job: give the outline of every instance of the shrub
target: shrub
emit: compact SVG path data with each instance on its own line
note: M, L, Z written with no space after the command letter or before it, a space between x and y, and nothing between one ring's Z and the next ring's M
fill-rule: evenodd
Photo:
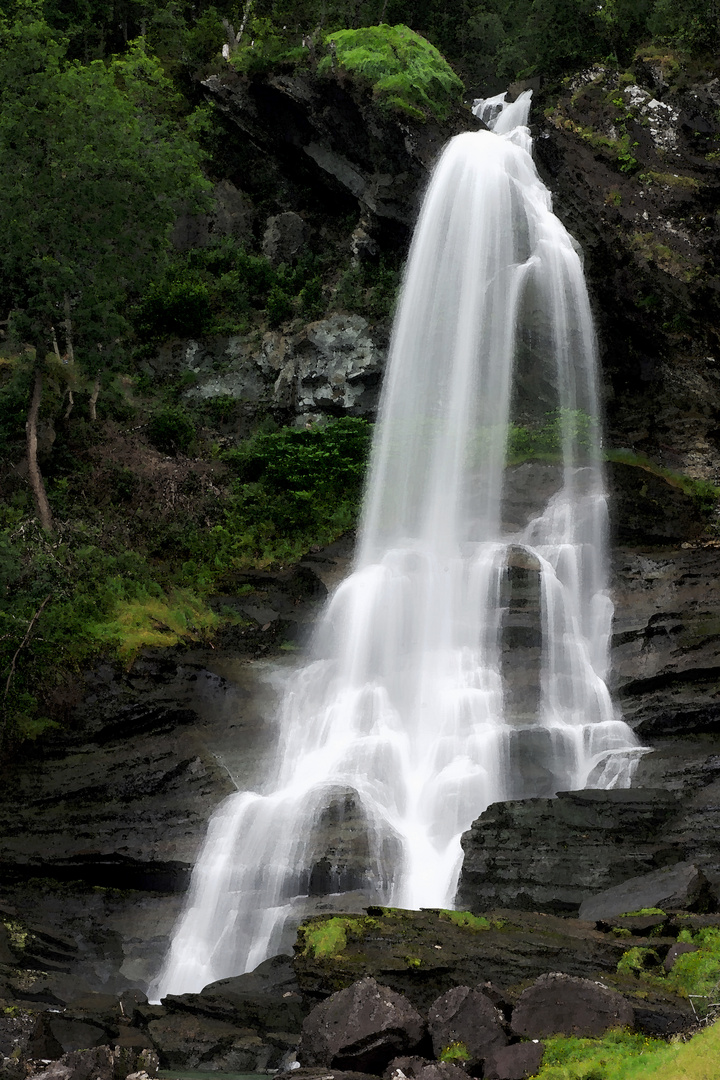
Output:
M182 408L175 406L168 406L159 410L152 416L148 425L148 435L150 440L157 449L167 454L187 453L195 435L195 425L188 415Z

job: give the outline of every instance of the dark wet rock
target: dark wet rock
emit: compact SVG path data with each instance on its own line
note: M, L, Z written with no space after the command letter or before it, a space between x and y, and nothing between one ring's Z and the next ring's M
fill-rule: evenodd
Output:
M300 1033L303 1021L310 1007L304 1003L294 971L291 957L282 955L270 958L250 973L209 984L199 994L169 995L163 999L163 1004L170 1012L189 1012L226 1021L240 1028L251 1028L260 1033L274 1031Z
M274 264L289 263L301 253L307 236L307 229L303 218L295 212L289 211L268 218L262 244L263 254Z
M432 1059L416 1055L404 1056L393 1059L387 1067L383 1075L384 1080L393 1080L394 1074L401 1073L410 1080L415 1080L421 1071L428 1065L432 1063Z
M536 1041L515 1043L498 1049L489 1055L486 1060L483 1074L484 1080L525 1080L538 1072L544 1052L544 1043Z
M621 988L634 1010L634 1026L639 1033L654 1038L668 1038L673 1035L689 1031L695 1026L696 1018L688 1000L657 988L643 987L639 992L636 988Z
M337 956L314 959L305 934L318 928L319 916L300 926L294 963L302 993L316 997L327 993L329 987L348 987L356 981L358 974L369 975L407 997L419 1011L426 1011L438 996L458 986L479 987L489 980L502 991L554 969L578 976L594 976L598 973L614 973L627 945L612 934L604 934L587 922L541 914L503 910L495 911L476 928L455 924L446 913L428 910L419 912L370 908L367 920L353 917L345 948Z
M675 962L680 956L697 951L699 947L689 942L677 942L670 947L663 962L663 967L666 972L671 971L675 964Z
M611 496L610 504L617 541L621 544L632 544L644 546L678 544L698 538L706 531L709 517L692 495L686 493L678 486L638 465L621 462L609 462L608 477Z
M254 1072L279 1067L287 1047L278 1047L266 1042L252 1029L239 1027L227 1022L187 1013L169 1013L165 1016L151 1021L147 1027L163 1068L201 1069L205 1067L226 1072Z
M350 82L327 82L307 73L261 75L249 79L227 72L209 77L203 84L215 103L237 129L235 138L248 143L252 156L259 151L276 172L278 185L308 186L327 207L360 209L365 232L388 232L387 222L404 227L401 237L416 218L419 200L429 178L429 171L446 139L457 131L476 126L474 118L458 109L444 127L432 121L423 123L379 109L370 96Z
M588 892L600 892L636 874L640 868L651 870L667 861L681 861L682 849L670 846L666 838L667 823L678 815L678 803L673 793L661 789L560 792L556 799L529 799L491 805L461 838L465 856L458 888L457 905L479 913L498 906L575 915Z
M449 1062L441 1061L430 1061L422 1068L415 1073L415 1080L466 1080L467 1072L462 1068ZM402 1080L398 1076L397 1080Z
M380 985L372 977L366 977L337 992L314 1008L305 1020L298 1055L300 1062L307 1065L326 1065L380 1074L394 1058L419 1049L426 1035L426 1023L407 999L386 986Z
M0 1015L0 1080L24 1080L26 1073L25 1062L32 1057L37 1046L38 1017L24 1010L18 1010L16 1015Z
M139 1054L128 1050L99 1045L99 1047L70 1052L43 1068L32 1073L33 1080L125 1080L129 1075L139 1072L151 1077L157 1075L158 1063L157 1055L152 1051L143 1051Z
M95 1024L82 1021L59 1013L57 1014L48 1014L46 1021L48 1031L61 1047L64 1053L89 1048L98 1047L107 1042L107 1034L105 1028Z
M465 986L458 986L444 994L431 1005L428 1015L428 1025L436 1058L440 1058L442 1052L454 1043L462 1043L469 1054L467 1066L472 1072L493 1051L507 1044L508 1039L503 1027L503 1018L500 1012L482 992Z
M670 910L699 911L713 910L717 902L704 876L693 863L682 862L644 875L634 877L583 901L580 907L580 917L592 921L606 921L625 913L653 907Z
M619 993L590 980L575 978L559 973L549 973L542 976L521 994L513 1011L512 1028L514 1034L530 1039L559 1035L583 1037L595 1037L614 1027L633 1027L634 1011L629 1002Z

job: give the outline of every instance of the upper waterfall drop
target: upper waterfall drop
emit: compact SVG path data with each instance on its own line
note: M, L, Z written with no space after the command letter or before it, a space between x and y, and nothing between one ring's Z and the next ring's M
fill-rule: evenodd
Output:
M391 342L354 570L326 605L308 663L295 674L282 702L276 769L263 794L244 792L229 796L214 815L163 970L150 990L152 996L199 990L212 981L250 969L283 945L283 928L300 917L311 889L313 868L323 855L316 823L331 800L349 792L362 821L367 854L363 885L369 900L401 907L452 907L461 860L460 835L491 802L587 787L628 786L640 747L613 705L606 683L612 606L607 590L607 508L601 461L594 329L578 251L557 217L531 159L527 92L509 106L500 97L476 105L490 129L452 138L440 157L425 197L409 256ZM525 461L512 440L539 431L552 451Z

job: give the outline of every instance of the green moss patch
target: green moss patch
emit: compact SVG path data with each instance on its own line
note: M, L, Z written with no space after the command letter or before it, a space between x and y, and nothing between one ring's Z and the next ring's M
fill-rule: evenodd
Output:
M328 73L336 67L371 87L374 96L381 106L404 113L423 122L430 117L444 121L454 104L459 104L463 90L463 84L439 51L424 38L404 25L392 26L381 24L354 30L340 30L327 35L325 41L332 53L320 62L318 71Z
M378 921L370 917L353 918L349 917L333 917L321 922L302 926L299 931L299 938L302 954L312 956L315 960L334 959L340 956L346 949L349 937L360 938L379 926Z
M465 911L443 910L440 917L451 922L456 926L473 931L481 931L490 929L491 925L490 921L484 916L476 916L469 912Z

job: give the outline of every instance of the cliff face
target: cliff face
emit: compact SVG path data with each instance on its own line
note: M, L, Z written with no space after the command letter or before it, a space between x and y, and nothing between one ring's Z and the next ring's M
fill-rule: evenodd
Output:
M672 56L648 55L623 76L598 67L576 76L538 122L540 130L535 146L538 164L554 194L555 210L582 246L597 323L606 398L606 422L610 445L628 447L647 454L654 461L697 477L714 478L720 474L720 431L717 420L720 401L720 308L718 195L720 191L720 83L703 72L688 73Z

